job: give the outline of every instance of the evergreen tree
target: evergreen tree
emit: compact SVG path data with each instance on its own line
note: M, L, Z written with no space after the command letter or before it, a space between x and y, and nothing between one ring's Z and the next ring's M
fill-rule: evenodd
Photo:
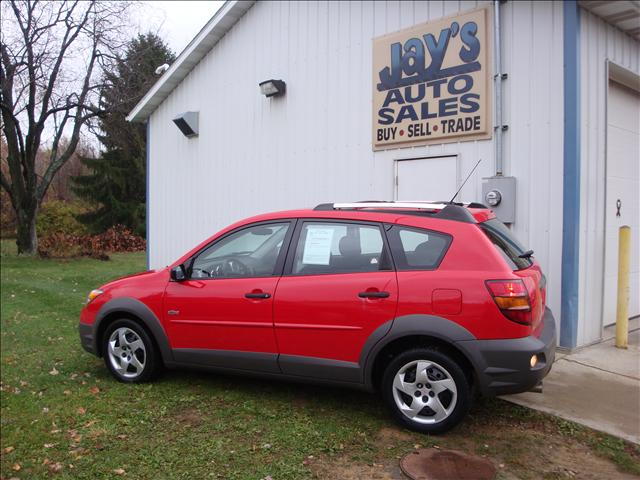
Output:
M150 33L131 40L124 56L117 61L115 68L104 76L104 86L101 92L101 105L111 113L98 119L99 132L97 136L104 149L99 158L82 158L83 163L91 173L73 178L73 189L77 195L96 206L94 210L80 216L78 219L96 231L102 231L116 224L123 224L139 235L145 235L146 193L146 130L144 125L128 123L125 119L127 115L158 78L155 71L158 66L175 61L175 56L157 35Z

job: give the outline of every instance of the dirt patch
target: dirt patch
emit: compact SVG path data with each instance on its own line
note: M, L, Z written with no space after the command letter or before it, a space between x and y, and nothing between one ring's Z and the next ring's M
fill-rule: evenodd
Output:
M391 461L387 460L382 463L377 463L367 464L353 461L347 457L339 457L341 458L325 459L311 465L311 469L313 473L313 477L318 479L355 480L369 479L372 480L407 480L401 471L397 460Z
M184 427L195 427L201 425L203 421L202 416L196 409L187 409L175 415L174 422Z
M376 444L382 447L393 447L397 444L402 442L406 442L412 439L412 435L408 432L399 428L395 427L385 427L380 429L376 436Z
M615 479L622 480L638 480L637 476L620 472L612 463L595 455L586 447L582 445L573 445L570 447L566 445L555 445L554 448L549 450L547 471L550 477L557 478L577 478L587 480Z
M613 479L638 479L637 476L620 472L614 463L597 455L594 451L584 444L568 436L555 433L524 429L520 427L499 427L493 428L485 426L484 432L486 440L491 446L486 456L498 464L504 466L504 471L528 478L574 478L588 480Z
M354 456L352 451L338 457L318 457L308 464L314 478L354 480L364 479L383 480L406 479L399 466L400 458L414 450L414 445L428 446L437 444L442 449L451 448L480 456L490 461L497 468L496 480L527 479L569 479L600 480L605 479L636 480L640 477L619 471L614 463L599 456L588 446L569 436L549 431L541 431L516 423L496 422L491 425L475 425L471 428L462 428L437 437L414 434L396 427L384 427L374 435L374 451L366 460Z

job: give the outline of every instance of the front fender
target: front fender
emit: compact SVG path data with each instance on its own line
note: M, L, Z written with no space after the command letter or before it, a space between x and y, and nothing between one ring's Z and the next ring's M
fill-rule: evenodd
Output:
M152 335L158 346L165 365L173 363L173 355L167 335L160 321L151 309L142 302L136 299L128 297L120 297L108 301L101 307L92 326L93 340L93 350L97 355L101 355L100 348L100 334L104 329L104 323L106 319L110 318L115 314L121 314L125 317L128 316L133 316L140 320Z

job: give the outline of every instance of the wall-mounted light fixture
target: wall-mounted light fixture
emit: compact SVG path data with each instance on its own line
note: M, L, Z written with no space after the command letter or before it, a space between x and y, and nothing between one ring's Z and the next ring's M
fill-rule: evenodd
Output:
M285 94L286 88L286 83L282 80L277 80L271 79L259 83L261 94L265 95L267 98L275 96L281 96Z
M199 132L198 127L198 118L199 112L186 112L181 114L177 117L173 119L173 121L183 134L187 137L192 137L197 136Z

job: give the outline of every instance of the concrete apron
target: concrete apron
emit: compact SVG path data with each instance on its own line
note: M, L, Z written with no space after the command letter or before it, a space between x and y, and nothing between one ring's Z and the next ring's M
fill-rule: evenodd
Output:
M636 330L629 334L629 346L627 350L614 348L614 338L565 355L559 354L550 373L543 382L543 393L529 392L501 397L508 401L557 416L618 437L640 444L640 330Z

